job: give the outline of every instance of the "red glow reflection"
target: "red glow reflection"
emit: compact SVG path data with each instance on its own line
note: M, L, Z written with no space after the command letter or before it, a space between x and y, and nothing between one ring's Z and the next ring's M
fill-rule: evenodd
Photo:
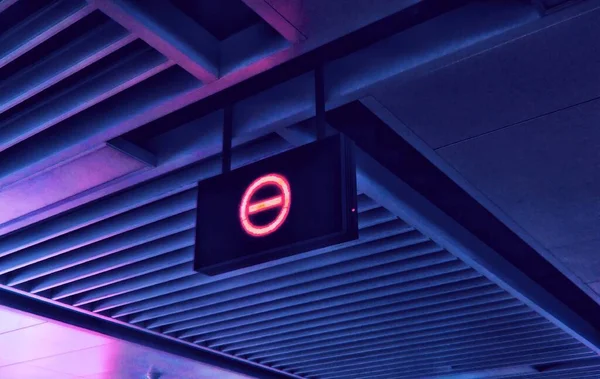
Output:
M291 204L291 190L290 185L286 178L279 174L267 174L253 181L244 193L242 199L239 210L240 221L243 228L249 235L256 237L261 237L269 235L279 229L283 224L288 216ZM267 224L262 226L257 226L250 221L249 216L276 207L281 208L277 216L274 220ZM266 186L275 186L281 193L281 194L271 198L252 203L250 202L257 191Z

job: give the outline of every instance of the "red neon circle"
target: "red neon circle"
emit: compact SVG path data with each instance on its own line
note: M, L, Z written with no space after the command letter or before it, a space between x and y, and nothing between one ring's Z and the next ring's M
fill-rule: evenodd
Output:
M267 174L257 179L251 183L244 193L240 204L239 211L240 222L245 232L254 237L261 237L269 235L279 229L283 224L288 216L291 204L291 191L290 184L284 176L277 174ZM262 211L280 206L281 209L276 218L271 222L263 226L257 226L250 221L249 216ZM266 186L272 186L278 187L282 194L277 196L251 204L250 200L258 190Z

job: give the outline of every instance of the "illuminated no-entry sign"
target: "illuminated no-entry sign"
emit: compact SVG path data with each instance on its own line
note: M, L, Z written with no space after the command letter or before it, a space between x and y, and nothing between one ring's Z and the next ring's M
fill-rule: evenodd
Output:
M269 174L260 177L250 184L243 195L239 211L239 216L242 227L247 234L256 237L264 237L278 230L283 224L288 216L291 204L291 191L290 184L284 176L277 174ZM265 225L259 226L254 224L249 218L253 215L274 208L279 208L279 211L273 220ZM252 201L258 191L267 186L274 186L279 194L268 199Z
M198 183L195 255L194 266L196 271L212 275L259 264L330 245L358 238L358 227L356 209L356 181L351 142L340 136L333 136L233 170Z

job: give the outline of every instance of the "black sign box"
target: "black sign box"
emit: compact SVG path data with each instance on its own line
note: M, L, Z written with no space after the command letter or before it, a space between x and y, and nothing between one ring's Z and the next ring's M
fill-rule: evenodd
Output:
M265 159L199 183L198 193L195 254L194 269L210 276L347 241L358 238L358 225L356 205L356 175L352 143L342 135L336 135Z

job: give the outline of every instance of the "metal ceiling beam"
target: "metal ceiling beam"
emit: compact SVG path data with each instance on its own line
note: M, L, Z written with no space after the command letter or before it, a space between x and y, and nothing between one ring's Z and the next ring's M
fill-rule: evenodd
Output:
M151 79L137 86L125 98L118 95L94 107L94 114L103 114L102 119L84 112L63 122L54 140L61 143L44 146L48 142L44 139L21 142L18 156L6 158L9 164L0 169L0 184L10 180L17 180L63 159L67 159L77 150L82 151L98 142L103 142L154 118L187 104L207 95L206 88L223 81L218 81L208 86L200 87L187 81L177 71L160 77L158 82ZM49 216L87 202L194 162L203 157L198 155L199 151L208 155L218 153L221 141L216 140L213 146L207 141L189 145L181 151L159 157L159 166L154 170L144 172L95 192L91 192L59 207L51 208L44 212L3 225L0 229L4 234ZM313 115L312 88L309 84L307 98L300 100L306 104L294 104L294 98L290 99L291 107L284 107L281 112L267 119L272 125L265 125L265 117L255 110L264 108L270 111L271 107L265 105L281 99L275 87L260 96L243 101L241 105L242 113L237 115L239 120L234 127L242 133L253 132L250 136L257 137L257 129L267 133L270 128L302 120ZM298 60L294 60L270 72L259 80L273 81L269 77L277 78L289 70L283 77L288 77L296 72L295 66L303 67L325 51L333 51L335 56L344 55L350 45L354 49L367 45L372 40L364 41L361 30L315 51ZM410 26L406 24L422 22L401 12L383 20L383 24L377 24L374 30L382 30L389 34L398 30L398 26L388 27L398 24L401 29ZM247 92L246 83L216 96L228 102ZM437 9L435 0L421 4L426 7L420 15L426 19L442 9ZM223 121L213 120L201 128L220 130ZM20 243L33 243L37 235L33 233L21 238ZM391 44L385 51L403 51L392 47L398 41L390 40L384 43ZM252 109L255 116L249 119L242 109ZM339 97L333 95L328 107L340 102ZM397 58L403 62L416 60L400 54ZM483 31L473 31L474 35L482 36L491 34ZM142 104L134 99L138 96L150 101ZM70 228L77 228L76 222L72 219ZM363 33L369 33L372 27L368 26ZM138 198L132 195L131 200L137 202ZM164 83L169 83L168 88L162 88ZM287 88L298 93L298 88ZM43 124L44 120L37 120L37 124ZM402 65L393 70L403 70ZM449 7L458 5L447 3ZM361 43L351 43L354 39ZM259 108L254 104L259 100ZM124 210L129 207L123 203ZM375 37L382 36L380 31ZM520 14L518 8L514 14ZM520 22L525 22L526 16ZM126 109L120 109L126 104ZM456 45L457 50L462 46ZM447 51L439 52L444 55Z
M146 206L137 208L123 213L102 222L98 222L79 229L73 232L21 250L7 249L2 251L0 262L5 258L13 256L15 251L22 251L21 255L44 258L65 253L70 251L140 227L195 208L195 202L196 190L184 191L161 200L152 203Z
M23 22L5 33L0 41L0 68L11 62L32 49L86 16L95 9L88 5L85 1L81 0L74 1L70 0L63 0L51 4L33 15ZM2 1L0 4L0 12L1 12L16 1Z
M63 127L56 130L56 138L51 145L41 139L21 142L19 149L15 149L15 156L6 156L6 161L11 163L0 168L0 184L26 177L32 173L80 153L92 146L118 136L141 125L217 92L268 69L260 60L250 65L208 85L198 86L183 78L175 77L156 82L151 79L137 86L125 96L117 95L97 105L93 110L85 111L65 121ZM381 38L385 38L458 7L467 1L444 2L432 0L420 2L408 11L402 11L357 31L271 70L228 91L224 91L216 95L224 104L264 89L269 86L312 68L315 61L323 61L320 57L334 59L368 46ZM376 49L376 53L372 60L388 62L387 72L391 75L403 72L405 63L442 57L454 49L459 50L465 46L453 42L449 47L443 37L434 46L422 45L424 55L419 52L420 57L409 57L396 47L401 34L384 42L386 49ZM530 14L528 8L508 6L509 11L496 20L492 19L473 26L472 35L477 37L468 39L469 44L530 20ZM196 156L191 153L178 155L175 159L164 162L156 170L138 175L125 182L112 185L101 192L91 194L70 204L71 207L105 195L109 191L115 191L198 160ZM235 115L241 117L233 129L242 134L266 127L262 110L273 109L261 102L258 114L256 106L252 106L256 115L248 120L248 114ZM292 122L311 116L312 101L309 94L307 100L307 112L302 104L282 108L280 113L268 117L275 122ZM52 209L45 213L2 228L4 233L53 214L60 210ZM290 52L286 50L269 57L270 67L290 59ZM462 9L446 17L463 26L461 13ZM378 57L385 50L387 56L391 50L395 52L393 59ZM339 95L333 95L328 106L334 105L341 100ZM367 78L362 84L371 84L380 78ZM267 96L265 100L272 102L282 98ZM304 52L300 47L294 50L294 56ZM138 96L147 100L143 104L136 100ZM445 15L430 22L436 24ZM104 114L102 118L95 117L91 114ZM255 102L248 98L248 106ZM410 38L419 38L419 32ZM298 117L298 110L304 112ZM170 85L165 89L165 81ZM256 81L264 83L258 86ZM495 13L486 12L488 16ZM437 45L445 47L440 50Z
M5 111L24 101L63 79L79 71L133 41L137 38L115 23L110 21L91 31L81 38L74 41L62 49L62 54L53 54L33 65L22 70L2 83L0 94L0 113Z
M532 311L529 315L525 314L496 320L492 323L476 323L462 329L452 328L441 328L435 331L417 333L404 331L400 328L396 331L392 330L386 330L374 333L359 334L346 340L339 338L335 341L326 341L320 344L318 348L304 344L285 348L268 348L258 353L250 354L249 358L255 360L289 358L301 356L309 356L330 352L351 352L356 345L375 345L390 343L408 348L420 348L442 342L443 346L457 346L480 342L493 343L504 338L538 331L557 330L555 326ZM484 291L490 289L490 287L498 289L485 278L476 278L476 280L467 280L440 286L435 286L427 289L431 294L434 290L441 295L447 293L451 295L467 289ZM414 294L418 296L425 291L419 291Z
M90 277L105 273L132 263L151 258L185 247L194 245L195 239L195 234L193 229L178 233L134 247L106 257L81 264L69 269L65 269L32 282L30 292L36 293L59 287L52 292L52 299L57 300L80 293L87 289L85 280Z
M309 337L278 344L276 349L273 345L267 345L244 348L237 348L233 347L227 350L240 356L252 356L256 354L268 354L285 349L309 349L317 343L321 345L349 343L354 339L381 338L388 336L398 336L410 342L428 341L428 338L445 340L453 338L458 339L462 336L468 337L473 334L496 331L503 332L513 328L529 328L541 325L540 320L548 324L550 323L522 304L506 303L504 308L497 305L480 307L465 313L465 309L444 314L413 318L398 325L375 322L370 325L354 326L342 333L329 333L321 336L317 333ZM457 280L468 280L475 277L466 273L477 274L474 270L467 270L453 274Z
M7 284L13 286L48 275L62 271L98 258L106 257L110 255L132 247L195 227L193 222L189 221L192 211L186 211L160 220L126 232L121 233L99 241L93 242L71 250L67 254L62 250L43 256L42 260L30 264L8 276L6 280ZM36 258L35 252L25 251L16 255L23 255L23 260L28 261Z
M264 20L283 37L291 43L298 43L308 38L297 28L281 14L266 0L242 0L245 4Z
M31 266L31 270L23 270L21 275L14 278L9 277L7 280L15 285L29 279L34 279L42 275L51 273L111 254L163 237L195 227L195 211L190 210L152 223L125 233L115 235L109 238L74 249L55 249L52 245L48 247L40 244L40 249L33 248L29 251L25 251L0 259L0 273L5 274L20 268ZM69 254L65 254L68 250Z
M444 213L379 162L357 148L357 165L361 168L360 173L366 181L365 193L407 222L413 225L449 251L548 319L594 351L600 353L600 334L598 330L531 279L525 275L495 251L472 234L456 221ZM370 127L364 118L358 118L357 113L346 114L365 128Z
M92 76L80 81L69 88L49 98L44 98L41 102L10 118L0 124L0 151L8 148L88 108L153 76L170 67L174 64L156 51L150 50L145 50L109 66Z
M4 11L14 4L20 0L2 0L4 1L0 1L0 13Z
M234 346L238 343L259 338L276 336L283 337L289 333L296 333L300 332L307 336L317 330L325 333L335 329L335 325L350 320L354 322L361 320L366 327L377 318L394 313L402 319L408 319L416 315L423 316L434 313L451 310L466 305L479 305L483 303L491 303L500 299L506 299L510 297L500 289L490 287L482 289L472 289L452 294L444 293L432 298L425 296L420 299L406 302L406 295L388 294L388 301L384 298L369 301L357 306L336 308L332 313L326 310L322 316L318 311L313 319L292 321L280 320L280 324L257 329L239 333L235 333L235 328L229 336L225 333L216 333L213 337L200 335L210 345L212 341L218 341L219 346L228 345ZM335 349L331 351L324 351L314 354L307 354L284 357L268 357L260 360L266 363L278 366L287 366L291 364L312 362L329 358L327 353L343 355L343 353ZM348 347L353 353L359 349L360 344L355 343ZM366 345L376 349L378 343L367 343ZM393 345L398 345L396 340Z
M141 39L196 77L204 83L209 83L218 79L219 73L219 41L199 25L169 2L118 0L87 0L93 5Z
M162 285L158 287L143 290L105 300L94 305L96 311L109 311L112 317L122 317L132 314L164 305L173 304L173 299L177 296L188 296L192 298L197 296L197 288L209 281L206 277L196 276L188 279ZM408 233L414 229L399 220L360 230L360 236L359 240L311 252L310 257L317 255L374 241L380 239L390 238L400 233ZM282 272L274 268L262 269L259 274L245 273L246 280L266 280L281 277ZM296 272L303 272L310 263L291 259L286 265L286 270ZM232 275L227 282L221 283L221 287L225 285L224 290L234 288L244 282Z
M359 281L370 275L375 276L375 272L387 264L391 266L397 265L402 259L405 271L423 266L426 261L430 264L444 263L452 259L439 253L439 247L428 243L419 244L407 236L402 236L390 247L376 246L381 244L374 243L369 246L361 245L359 250L360 258L346 258L335 264L325 266L321 269L304 271L295 275L294 279L287 279L283 283L276 281L269 281L254 283L251 288L244 288L227 291L211 292L203 291L202 296L198 296L185 302L157 308L134 315L129 320L134 323L148 320L147 326L151 328L159 327L236 309L240 307L252 307L252 313L258 304L269 303L295 295L304 295L305 301L307 296L312 296L314 292L322 291L351 282ZM404 247L405 257L391 253L388 249L395 250ZM349 273L354 273L351 277L337 277ZM369 260L363 257L369 253Z
M185 264L188 269L192 263L194 255L194 249L193 244L188 244L188 246L168 252L152 258L145 257L138 261L132 261L127 265L99 274L77 282L76 285L61 292L55 292L51 298L56 299L57 297L64 298L70 296L76 295L81 292L92 290L116 283L133 278L151 274L151 276L156 276L158 271Z
M206 341L216 339L220 336L227 337L292 324L308 322L345 313L359 312L371 308L403 301L418 302L422 299L439 296L444 294L449 295L462 291L486 290L494 286L488 282L485 278L477 277L465 280L464 272L457 272L428 278L427 283L422 279L409 284L405 283L397 286L382 286L372 289L361 290L346 296L331 298L322 298L318 301L272 310L267 313L259 313L211 322L207 319L195 319L194 323L176 324L163 329L164 333L175 333L180 338L188 338L192 337ZM283 349L273 346L268 351L249 355L250 359L267 359L271 357L276 358L280 356L294 356L300 353L311 354L315 350L315 346ZM383 336L357 337L340 344L319 344L322 349L352 348L356 342L371 338L375 341Z
M99 333L123 340L180 356L196 361L246 375L250 377L265 379L302 379L301 377L275 369L251 362L244 361L226 354L210 350L199 346L145 330L64 304L52 303L48 300L0 285L0 304L16 309L82 328L95 331Z
M189 262L167 268L160 271L153 275L148 275L123 281L119 281L110 285L98 288L76 296L63 300L75 306L80 307L105 299L140 289L161 284L170 281L190 276L199 276L193 269L193 262Z
M246 288L237 289L235 285L240 279L235 279L235 272L225 281L209 284L210 278L199 274L194 277L192 282L185 288L178 289L171 287L164 296L142 297L137 298L138 304L133 304L128 308L122 308L118 310L122 315L127 314L130 321L137 322L146 321L141 319L149 312L163 312L173 307L175 303L185 301L190 306L186 309L178 308L182 311L187 310L200 300L198 294L202 293L206 301L218 302L228 296L235 296L246 297L257 292L257 284ZM251 277L258 276L261 284L259 292L278 288L283 277L282 271L272 267L262 269L260 275L252 274ZM421 241L425 238L412 232L407 234L388 238L384 245L395 244L395 246L413 241ZM313 260L308 257L304 260L295 261L293 266L290 262L288 271L297 272L300 277L307 272L307 268ZM94 304L92 308L96 310L106 309L108 304L116 302L112 299ZM361 253L360 247L352 245L346 247L345 252L356 254ZM106 288L98 292L102 293L104 298L108 298L105 294L117 292L110 288ZM344 259L329 255L327 262L331 260L343 263ZM139 288L136 279L129 283L131 288ZM224 291L234 291L226 295L224 293L221 298L214 293ZM98 296L97 293L84 293L88 300L93 296ZM402 233L403 223L394 223L396 227L401 228L397 233ZM334 246L330 250L335 251L340 249L344 246ZM363 243L361 248L375 248ZM335 267L330 265L329 270ZM137 316L141 320L135 320Z

